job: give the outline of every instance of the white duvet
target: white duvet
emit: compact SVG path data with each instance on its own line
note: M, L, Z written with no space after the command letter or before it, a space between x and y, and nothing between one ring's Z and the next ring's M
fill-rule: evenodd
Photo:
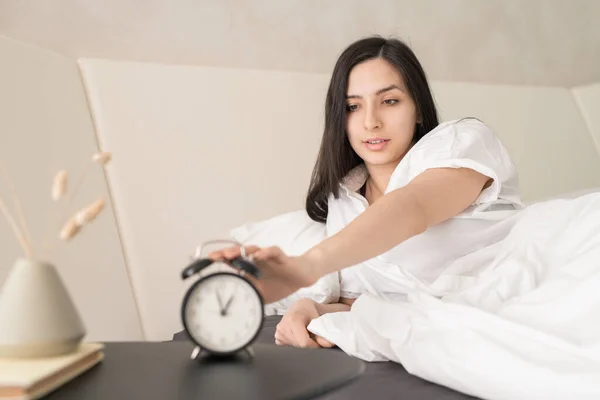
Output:
M479 271L467 288L436 298L420 290L409 293L406 301L385 300L366 294L358 298L349 312L328 314L312 321L308 330L333 342L348 354L367 361L392 361L400 363L412 374L468 394L487 399L600 399L600 194L591 194L574 199L546 201L526 208L506 240L481 252L493 251L496 257L482 269L477 260L490 258L471 256L455 264L442 278L454 275L459 279L464 271L473 270Z

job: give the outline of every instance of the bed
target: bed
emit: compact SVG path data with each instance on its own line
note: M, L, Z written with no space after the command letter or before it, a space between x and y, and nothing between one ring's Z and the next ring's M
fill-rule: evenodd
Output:
M366 369L363 375L353 382L342 388L318 398L318 400L362 400L371 398L379 400L392 399L433 400L453 400L476 399L472 397L432 383L409 374L400 364L389 362L382 363L366 363ZM257 340L258 343L274 343L275 328L282 316L265 316L265 322ZM173 336L173 340L188 340L184 332L178 332Z

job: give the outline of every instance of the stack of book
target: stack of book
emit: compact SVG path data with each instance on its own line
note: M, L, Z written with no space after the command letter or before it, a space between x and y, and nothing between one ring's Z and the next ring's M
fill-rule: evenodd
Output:
M104 356L103 350L104 346L100 343L82 343L75 352L59 356L42 358L0 358L0 399L21 399L25 400L40 398L53 391L103 360Z

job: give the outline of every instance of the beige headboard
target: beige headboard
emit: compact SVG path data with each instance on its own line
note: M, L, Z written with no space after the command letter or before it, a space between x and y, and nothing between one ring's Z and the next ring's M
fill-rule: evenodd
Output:
M315 74L164 65L87 59L80 62L89 101L101 148L114 152L114 164L107 177L145 331L149 339L164 339L180 328L178 308L185 287L178 275L196 245L202 241L227 235L229 229L242 223L301 208L321 135L324 98L329 76ZM600 186L600 159L591 136L570 91L562 88L515 87L434 82L433 89L444 120L473 115L482 118L494 128L505 143L520 169L524 198L528 201L584 188Z

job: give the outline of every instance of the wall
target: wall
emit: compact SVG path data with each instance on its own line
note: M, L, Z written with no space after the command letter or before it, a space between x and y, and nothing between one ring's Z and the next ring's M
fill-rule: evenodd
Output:
M147 337L152 340L167 339L180 328L179 305L187 284L180 281L179 274L196 246L202 241L225 236L230 228L247 221L260 219L301 208L321 135L324 97L328 78L325 74L183 66L85 59L80 63L101 146L114 152L115 161L107 177L113 192L116 212ZM524 197L528 201L600 185L600 160L580 113L569 91L561 88L485 85L433 82L432 86L444 120L474 115L483 119L495 129L508 148L520 170Z
M79 73L76 64L67 58L0 36L0 160L10 172L22 203L35 247L39 250L44 239L49 239L55 246L50 259L57 267L82 316L88 332L87 340L133 340L142 338L142 330L132 294L107 187L102 171L98 168L91 168L71 206L65 203L53 204L50 198L50 189L53 175L59 169L67 169L71 176L71 189L75 184L75 180L97 150L95 135ZM57 242L59 221L76 209L99 197L109 200L106 210L92 226L65 246ZM0 215L0 286L4 282L15 260L23 254L4 217ZM10 205L10 199L7 183L0 178L0 195Z
M600 83L597 84L578 87L573 89L573 95L581 111L582 116L586 122L587 127L595 141L598 152L600 152ZM597 169L595 173L600 173Z
M446 83L438 83L433 85L437 101L445 118L450 119L473 114L481 118L495 130L511 153L519 171L523 199L529 202L590 188L600 187L600 158L594 142L570 90L563 88Z
M567 1L563 0L368 0L202 0L131 0L123 1L53 0L49 2L14 0L1 0L0 5L0 32L44 48L52 49L75 60L79 57L143 61L209 66L329 73L338 52L359 37L376 34L405 38L415 51L430 76L436 80L570 87L588 82L600 82L600 53L596 50L600 39L600 2L596 0Z

